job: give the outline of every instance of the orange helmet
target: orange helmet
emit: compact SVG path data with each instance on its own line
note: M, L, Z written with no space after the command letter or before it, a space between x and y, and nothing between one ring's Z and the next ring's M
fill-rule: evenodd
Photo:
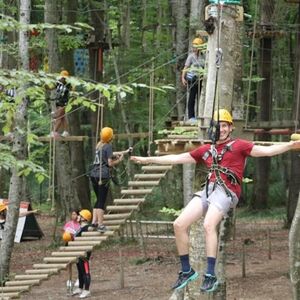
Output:
M92 215L90 211L86 209L84 209L80 211L79 214L79 215L87 221L90 222L92 218Z
M60 76L65 78L69 77L69 72L67 70L63 70L60 72Z
M7 210L7 206L3 203L1 203L0 206L0 212L4 211L6 208Z
M74 235L67 231L65 231L62 236L63 241L68 242L74 240Z
M113 129L109 127L105 127L101 130L100 135L101 142L107 143L111 141L113 137Z

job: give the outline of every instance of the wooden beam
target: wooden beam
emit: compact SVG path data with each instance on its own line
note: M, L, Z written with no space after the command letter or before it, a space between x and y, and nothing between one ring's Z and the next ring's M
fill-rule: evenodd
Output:
M62 142L81 142L86 140L89 138L86 136L69 136L67 137L57 137L56 136L55 141ZM38 137L38 141L43 142L49 142L54 140L54 138L46 136L42 137Z
M149 134L148 132L139 132L135 133L129 133L131 134L123 133L118 133L114 134L114 138L116 139L120 139L137 138L146 138L150 135Z
M294 128L295 126L295 122L292 120L283 120L281 121L265 121L249 122L248 124L248 128L259 129L275 129L273 128L279 129Z

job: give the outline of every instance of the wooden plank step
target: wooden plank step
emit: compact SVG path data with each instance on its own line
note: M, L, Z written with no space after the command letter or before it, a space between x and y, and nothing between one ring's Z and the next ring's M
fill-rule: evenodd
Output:
M55 268L50 268L52 269L48 268L50 269L33 269L25 270L25 273L28 274L55 274L59 272L59 269Z
M84 256L86 255L86 251L69 251L67 252L53 252L52 251L51 256L58 257L75 256L79 257L80 256Z
M35 264L34 263L33 268L38 269L43 269L56 268L60 270L60 269L64 269L67 268L68 264L56 264L52 263L50 264Z
M121 198L123 199L114 199L114 204L125 204L123 205L137 204L145 202L145 198L134 198L130 199L126 198Z
M124 195L134 195L149 194L152 192L152 189L131 189L125 190L126 189L122 190L121 189L121 194Z
M0 287L0 296L1 294L1 293L12 292L16 292L29 291L30 287L29 285L23 285L21 286L8 286Z
M93 250L93 246L63 246L58 249L61 251L68 251L66 252L71 251L69 252L76 251L91 251Z
M67 243L71 246L96 246L101 244L101 241L71 241Z
M130 205L122 206L118 206L114 205L116 206L110 205L112 206L107 206L106 209L112 211L126 211L137 210L139 206L137 205Z
M164 177L165 175L165 173L160 173L156 174L153 173L149 174L135 174L134 177L136 179L150 180L153 179L160 179Z
M76 236L75 241L105 241L107 238L108 237L103 235L103 234L100 236L83 236L77 237Z
M128 186L155 186L159 185L159 181L157 180L155 181L130 181L128 182Z
M145 171L165 171L170 170L172 169L172 165L152 165L148 166L142 166L142 170Z
M126 220L127 219L122 219L118 220L110 220L104 221L104 223L106 226L111 225L116 225L125 224Z
M15 275L14 279L17 280L36 280L34 279L42 280L46 279L50 276L47 274L24 274L20 275Z
M27 286L34 285L39 285L41 281L42 280L37 279L34 279L30 280L22 280L14 281L16 280L11 281L7 281L5 284L5 286L20 286L29 285Z
M112 236L114 235L114 231L109 231L109 230L103 233L97 231L89 232L84 232L83 231L82 236L86 237L87 236L96 236L94 237L101 236Z
M106 227L110 230L116 231L119 230L121 226L119 225L107 225Z
M109 220L122 219L126 219L130 217L131 213L121 213L119 214L105 214L104 216L104 220Z
M52 263L71 263L76 262L78 258L75 256L76 257L70 256L68 257L44 257L43 260L45 262L50 263L54 262Z
M2 300L15 299L20 297L20 292L13 292L1 293L1 289L0 292L0 300Z

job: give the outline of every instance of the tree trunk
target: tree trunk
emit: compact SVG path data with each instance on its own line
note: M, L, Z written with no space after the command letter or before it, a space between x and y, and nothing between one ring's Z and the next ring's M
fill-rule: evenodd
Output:
M195 164L184 164L183 167L183 173L182 171L183 177L183 194L184 206L186 206L191 199L194 192L193 189L193 185L195 174Z
M265 121L271 120L272 100L272 38L267 37L263 37L261 41L261 52L259 66L261 66L261 77L264 78L260 86L261 87L260 92L260 120ZM271 158L267 157L266 157L255 160L256 170L256 174L255 187L253 197L251 204L252 209L267 209L268 203L269 178L270 174ZM272 21L275 4L273 0L264 0L261 4L262 13L261 20L263 28L267 31L272 29L270 25ZM270 135L265 134L260 136L261 141L270 141Z
M56 154L54 158L57 183L58 199L56 199L56 204L60 209L60 216L63 220L67 216L72 209L77 209L81 208L79 199L76 191L75 184L72 180L72 169L71 160L70 143L59 142L55 142L55 152ZM46 43L48 51L49 71L52 72L59 72L60 70L59 58L58 53L59 53L57 35L55 29L48 29L46 32ZM45 0L45 23L58 24L57 3L55 0Z
M122 11L121 9L122 15L122 43L124 48L129 48L130 46L130 4L130 0L123 0L122 3Z
M289 250L290 272L290 276L292 285L293 293L293 299L296 300L300 299L300 263L299 265L300 257L300 193L298 196L298 202L297 206L291 227L289 235Z
M19 171L17 166L12 166L12 174L10 182L9 198L9 202L5 226L0 251L1 254L0 259L0 283L5 282L9 273L9 267L14 244L14 239L19 216L19 212L20 202L22 201L24 178L18 175ZM15 115L15 123L13 144L12 153L17 161L24 161L27 157L27 124L26 120L27 114L28 99L25 95L26 84L18 88L18 92L22 98L21 102L18 106ZM29 71L29 57L28 46L29 44L27 31L20 31L19 36L19 46L20 68ZM20 24L29 24L30 22L31 0L20 0Z
M90 203L90 195L89 182L88 177L82 174L86 173L85 163L84 142L72 142L72 146L70 148L71 153L71 157L72 171L71 178L75 178L73 182L80 202L80 207L91 208ZM72 112L69 116L69 124L71 135L78 136L82 135L82 132L80 126L81 115L82 111L78 110ZM67 0L67 5L66 14L67 24L73 25L77 20L77 14L73 12L77 11L78 5L77 1L71 0ZM74 61L73 57L74 53L73 49L66 52L64 56L65 68L71 73L69 74L74 74Z
M176 95L177 111L179 119L183 118L185 114L185 104L186 102L185 89L182 85L181 80L181 73L187 56L188 50L188 45L187 41L189 36L188 33L188 13L189 1L185 0L181 0L177 1L172 0L172 14L175 20L176 26L176 51L175 49L176 55L176 71L175 69L176 75Z
M291 152L291 170L289 180L290 178L289 185L289 191L287 207L287 222L289 226L293 219L295 211L297 204L297 200L300 189L300 181L299 154ZM294 101L293 118L297 123L296 127L299 129L300 103L300 37L299 24L298 26L296 46L295 61L295 71L294 90L295 92L294 97ZM298 13L298 25L300 22L300 4L299 2Z

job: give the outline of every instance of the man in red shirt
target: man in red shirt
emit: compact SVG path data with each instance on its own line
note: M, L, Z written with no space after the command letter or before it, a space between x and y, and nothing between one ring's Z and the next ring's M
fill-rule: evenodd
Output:
M189 261L189 239L188 230L192 223L196 222L202 216L204 216L204 224L206 245L207 263L207 270L202 284L200 290L206 292L211 292L217 290L218 282L215 273L215 264L217 255L218 239L217 228L223 217L226 216L229 210L237 205L241 190L241 183L246 160L247 156L257 157L272 156L284 153L292 149L300 149L300 141L291 141L287 143L279 145L265 146L254 145L252 142L240 139L232 139L231 135L233 128L233 120L231 115L226 109L220 109L215 119L218 123L220 127L220 135L215 145L205 144L190 152L186 152L181 154L156 157L140 157L132 156L131 158L134 162L142 164L154 163L161 164L174 164L197 163L202 162L210 169L205 188L201 191L194 194L191 200L178 217L173 224L175 233L177 250L180 258L182 269L176 282L172 288L175 289L181 289L198 277L198 273L191 268Z

